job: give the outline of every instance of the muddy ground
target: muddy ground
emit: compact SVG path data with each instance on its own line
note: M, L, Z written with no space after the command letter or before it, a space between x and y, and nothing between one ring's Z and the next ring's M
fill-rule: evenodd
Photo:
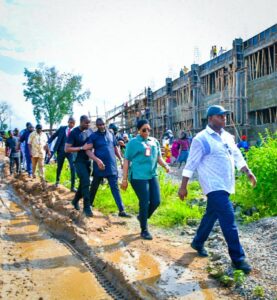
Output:
M128 299L239 299L241 297L220 286L216 281L208 277L206 270L208 259L197 257L195 252L189 245L192 237L189 231L183 231L182 235L173 231L150 228L154 236L154 241L146 241L139 238L139 225L135 217L126 220L112 215L106 216L95 210L94 218L88 219L72 208L71 201L74 195L64 187L55 188L49 183L45 192L37 179L31 179L23 174L16 178L8 176L8 171L5 167L4 172L5 182L12 186L21 200L20 204L31 211L40 225L56 237L64 239L70 243L81 254L96 265L96 269L100 272ZM2 288L14 295L17 291L26 294L37 285L49 281L48 287L55 290L51 285L52 266L43 266L43 279L27 280L28 284L17 277L22 277L23 272L27 272L27 265L21 265L18 271L15 266L13 272L15 280L9 282L8 287L6 282L1 281ZM28 259L31 265L33 258L27 255L21 259L16 252L1 239L1 253L10 253L8 264ZM76 284L66 283L70 292L76 288ZM49 254L55 259L59 256L54 246L53 252ZM7 272L2 262L0 270L0 276ZM107 299L105 298L96 298L99 292L92 292L91 299ZM68 262L64 261L64 273L68 272ZM43 296L43 292L36 295L37 299ZM36 247L36 241L29 241ZM59 289L59 283L55 282L57 290ZM80 296L75 299L88 299ZM58 299L69 299L63 296ZM65 276L60 273L59 278ZM83 280L79 278L77 283ZM60 288L65 287L62 283ZM48 299L55 299L53 292L53 298Z

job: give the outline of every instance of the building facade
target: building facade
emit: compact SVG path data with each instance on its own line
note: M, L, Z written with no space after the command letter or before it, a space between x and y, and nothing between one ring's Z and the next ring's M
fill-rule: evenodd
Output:
M152 127L154 136L161 139L166 129L171 129L176 137L182 131L188 131L194 134L204 128L207 124L206 111L209 106L215 104L221 105L232 112L227 119L227 130L238 136L245 134L253 141L257 139L259 132L263 133L267 127L271 131L277 131L277 23L271 27L249 39L245 41L239 38L234 40L232 49L201 65L193 64L190 71L186 73L180 71L180 77L174 80L166 78L165 86L155 91L147 87L143 93L110 111L106 115L107 122L116 122L121 129L127 132L134 132L137 120L141 118L148 118Z

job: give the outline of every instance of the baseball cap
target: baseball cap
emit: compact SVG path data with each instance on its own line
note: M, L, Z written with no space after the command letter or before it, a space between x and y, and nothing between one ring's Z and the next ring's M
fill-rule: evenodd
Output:
M229 113L230 111L224 109L222 106L218 105L213 105L209 107L207 111L207 117L215 115L221 115Z

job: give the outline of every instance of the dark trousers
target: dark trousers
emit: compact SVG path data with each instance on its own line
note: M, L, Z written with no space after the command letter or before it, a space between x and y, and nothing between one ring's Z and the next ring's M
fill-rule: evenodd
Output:
M238 233L237 227L235 223L235 219L233 206L229 198L229 194L225 191L214 191L207 195L208 198L206 212L202 219L193 241L194 244L199 247L202 247L207 239L217 219L218 219L222 231L228 246L228 250L232 261L237 262L241 261L245 258L245 254L243 249L240 243Z
M87 162L75 162L75 166L76 172L79 178L79 186L74 198L73 202L78 202L82 197L84 200L84 208L89 208L90 206L90 174L91 172L90 167L90 163L89 161Z
M11 155L10 160L10 174L12 174L14 170L14 163L16 166L16 173L19 173L20 171L20 157L12 157Z
M147 219L151 217L151 216L160 204L160 189L157 176L152 178L153 179L147 180L139 180L133 179L131 180L131 184L139 200L139 217L141 229L142 231L147 230Z
M25 151L25 154L26 166L28 174L31 175L32 173L32 161L31 157L29 153L29 151Z
M120 212L125 210L124 209L124 208L118 185L118 176L116 175L112 175L106 177L110 186L113 197ZM98 188L103 178L103 177L94 176L91 185L90 194L91 204L93 204Z
M57 183L60 182L60 177L63 166L66 157L68 159L71 175L71 188L74 188L75 182L75 167L73 161L73 157L72 153L66 153L63 151L59 151L57 154L57 166L56 181Z

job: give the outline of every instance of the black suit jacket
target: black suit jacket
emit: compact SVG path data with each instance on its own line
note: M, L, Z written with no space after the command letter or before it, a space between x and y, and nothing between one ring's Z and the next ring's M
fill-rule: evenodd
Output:
M55 140L56 137L57 139L57 140L53 150L54 152L59 151L64 151L64 147L66 142L66 128L69 126L61 126L48 140L48 144L49 144Z

